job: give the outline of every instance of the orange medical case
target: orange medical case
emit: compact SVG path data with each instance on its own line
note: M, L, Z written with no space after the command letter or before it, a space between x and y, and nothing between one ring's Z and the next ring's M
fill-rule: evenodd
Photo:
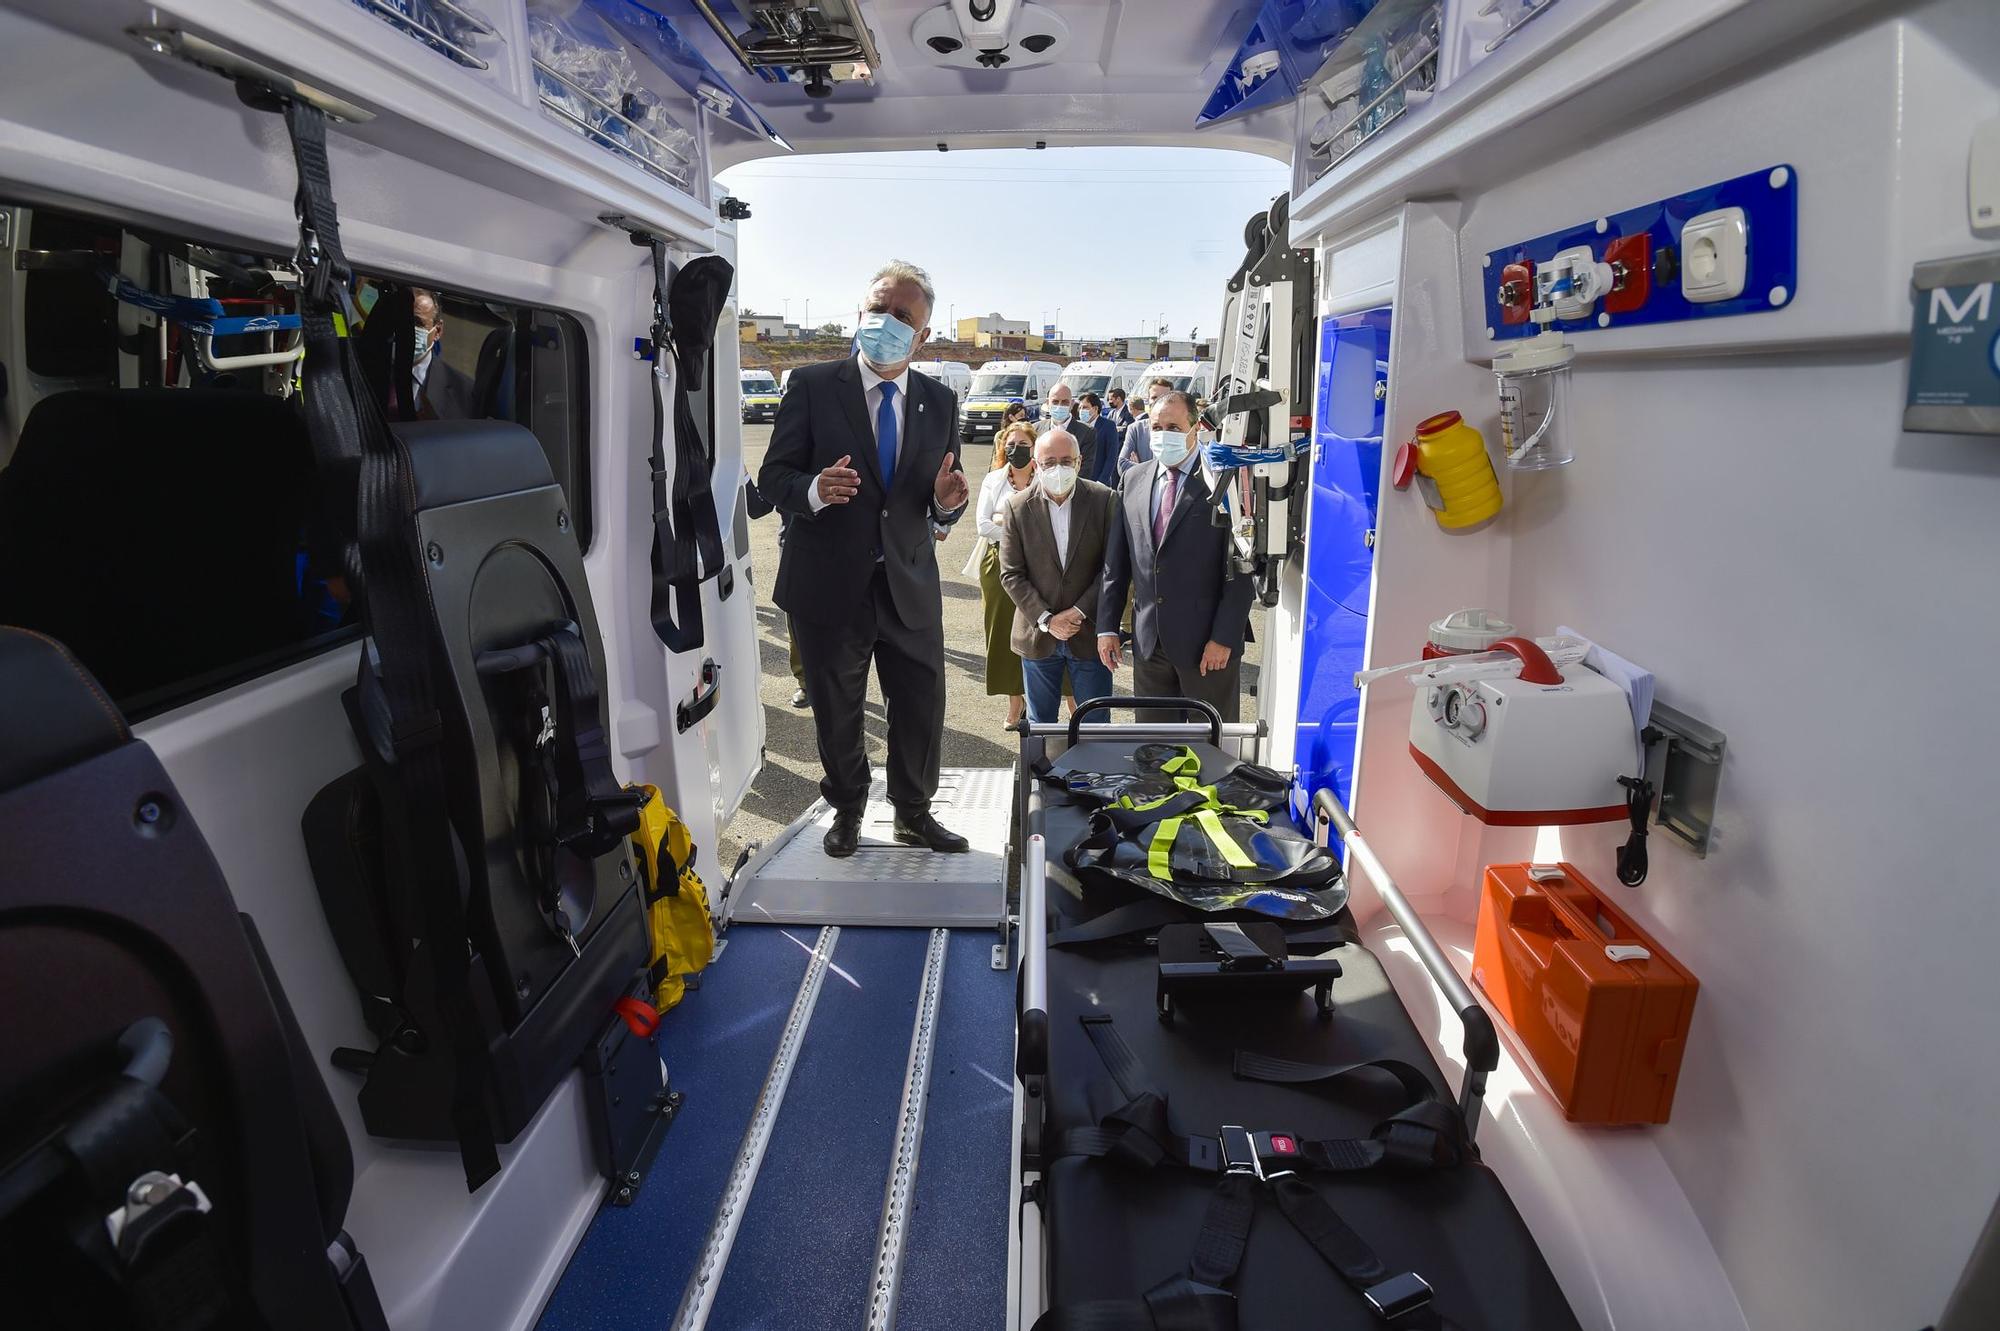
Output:
M1490 999L1499 1017L1521 1037L1570 1122L1601 1124L1663 1123L1668 1120L1698 985L1690 973L1615 907L1571 864L1556 865L1498 864L1486 868L1476 934L1472 977Z

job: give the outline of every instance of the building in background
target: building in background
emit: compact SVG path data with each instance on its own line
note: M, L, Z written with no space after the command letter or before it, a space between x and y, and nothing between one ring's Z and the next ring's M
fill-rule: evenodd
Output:
M1009 320L995 312L988 315L957 320L956 341L983 347L1008 347L1019 349L1025 346L1030 329L1026 320ZM1017 339L1010 342L1002 339Z
M787 324L782 316L758 314L746 311L739 316L739 341L764 341L791 340L796 334L796 326Z

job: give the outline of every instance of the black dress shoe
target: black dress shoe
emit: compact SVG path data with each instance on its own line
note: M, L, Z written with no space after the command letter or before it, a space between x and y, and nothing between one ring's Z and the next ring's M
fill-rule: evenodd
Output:
M798 709L804 709L809 707L809 700L805 690L801 687L796 689L791 699L791 707Z
M969 843L966 838L943 827L928 811L906 815L899 812L895 817L893 833L895 841L907 845L926 847L934 852L949 853L963 853L969 851Z
M825 851L830 857L841 858L852 856L857 848L862 816L859 811L837 811L831 826L824 836L823 845Z

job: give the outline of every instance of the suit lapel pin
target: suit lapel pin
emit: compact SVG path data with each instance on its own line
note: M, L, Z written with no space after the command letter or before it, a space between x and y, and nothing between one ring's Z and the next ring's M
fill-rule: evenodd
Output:
M922 414L924 408L924 404L920 403L917 406L917 410L918 414Z

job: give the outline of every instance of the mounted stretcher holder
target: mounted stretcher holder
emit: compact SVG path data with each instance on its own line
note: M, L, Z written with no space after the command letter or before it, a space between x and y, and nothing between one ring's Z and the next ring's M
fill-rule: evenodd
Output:
M1569 1122L1607 1125L1666 1123L1669 1117L1698 987L1694 976L1569 863L1557 865L1495 864L1485 869L1475 941L1472 978L1521 1041Z
M1289 955L1285 932L1275 924L1214 922L1168 924L1159 928L1156 1003L1160 1021L1171 1024L1177 1001L1232 1003L1261 999L1290 999L1302 989L1311 988L1318 1011L1325 1017L1333 1013L1332 983L1343 973L1338 959Z

